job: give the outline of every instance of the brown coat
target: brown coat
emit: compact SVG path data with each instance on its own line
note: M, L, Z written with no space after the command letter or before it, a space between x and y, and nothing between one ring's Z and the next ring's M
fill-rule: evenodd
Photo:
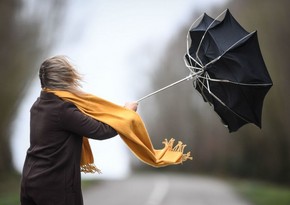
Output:
M63 101L58 97L51 93L47 93L42 91L40 96L31 108L30 131L30 144L23 169L21 187L21 204L24 205L83 205L81 189L80 170L80 161L82 141L82 136L86 136L93 139L104 140L117 135L116 131L108 125L100 122L89 117L80 112L73 104Z

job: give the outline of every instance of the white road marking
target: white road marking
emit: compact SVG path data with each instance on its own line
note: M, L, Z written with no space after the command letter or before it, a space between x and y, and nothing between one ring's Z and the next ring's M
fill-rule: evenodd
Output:
M168 179L169 178L159 178L161 179L157 179L152 190L146 203L144 204L147 205L160 205L163 200L168 192L169 191L170 183Z

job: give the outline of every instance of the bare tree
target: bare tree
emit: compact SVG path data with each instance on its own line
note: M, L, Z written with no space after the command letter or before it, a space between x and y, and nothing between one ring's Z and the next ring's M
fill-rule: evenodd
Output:
M33 77L40 58L44 55L49 48L49 42L51 43L55 36L53 31L58 28L58 22L62 14L64 1L61 2L56 0L52 1L44 1L40 4L46 8L44 9L39 5L30 5L32 13L25 13L25 6L27 6L25 2L20 0L2 0L0 3L0 10L1 14L0 23L0 38L1 42L0 49L0 60L1 64L0 73L0 91L1 95L0 108L1 115L0 126L0 178L13 170L9 140L10 136L10 124L28 84ZM53 29L51 30L46 30L49 24ZM39 12L42 8L43 12Z

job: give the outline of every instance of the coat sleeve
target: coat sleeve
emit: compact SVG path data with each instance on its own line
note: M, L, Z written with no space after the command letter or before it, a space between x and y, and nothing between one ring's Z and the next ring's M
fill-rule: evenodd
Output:
M84 114L74 105L66 102L64 105L62 110L60 114L60 122L63 128L68 131L76 134L80 136L84 136L90 138L99 140L103 140L111 138L117 135L118 133L110 126L104 123L94 119Z

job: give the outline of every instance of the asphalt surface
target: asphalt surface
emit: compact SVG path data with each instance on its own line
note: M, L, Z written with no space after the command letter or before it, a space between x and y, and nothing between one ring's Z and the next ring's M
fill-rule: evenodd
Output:
M87 189L83 193L85 205L94 205L98 204L103 205L250 205L250 203L236 194L231 186L222 180L211 178L187 175L161 174L137 174L121 180L103 181Z

